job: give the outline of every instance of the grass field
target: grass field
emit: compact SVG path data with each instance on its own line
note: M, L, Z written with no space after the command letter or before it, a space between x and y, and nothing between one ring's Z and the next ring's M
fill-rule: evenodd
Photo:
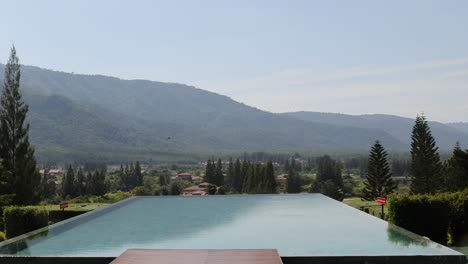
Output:
M343 204L344 203L357 209L366 208L368 208L370 214L376 216L376 217L380 217L381 209L381 205L374 201L365 201L358 197L354 197L352 198L347 198L343 200ZM388 207L384 206L384 212L386 216L387 214L387 208Z

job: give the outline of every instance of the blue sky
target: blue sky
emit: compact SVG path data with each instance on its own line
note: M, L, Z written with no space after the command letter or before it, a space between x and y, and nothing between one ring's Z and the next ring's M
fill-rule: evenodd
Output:
M78 73L111 75L127 79L146 79L188 84L229 96L236 100L273 112L304 110L355 114L372 113L394 114L412 117L423 110L431 120L448 121L468 121L468 1L395 1L311 1L119 1L115 0L35 1L6 1L0 0L0 61L5 62L11 44L16 45L22 63L51 69Z

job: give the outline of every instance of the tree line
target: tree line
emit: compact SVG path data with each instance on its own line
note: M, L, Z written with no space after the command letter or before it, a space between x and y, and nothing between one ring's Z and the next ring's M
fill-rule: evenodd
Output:
M265 193L277 193L277 187L273 163L270 159L266 164L243 159L242 163L239 158L234 161L231 157L226 172L226 178L223 173L223 166L221 158L214 162L214 158L207 161L205 172L204 181L219 186L223 186L228 190L235 193L258 193L256 194Z
M102 196L110 190L117 191L130 191L137 187L144 186L142 170L139 161L135 161L137 162L119 166L120 168L115 177L108 177L106 180L106 167L100 166L87 166L75 168L71 165L68 166L68 169L62 180L61 197L66 198L73 198L79 196L93 195ZM47 178L47 171L45 171L43 178L44 187L45 190L49 185ZM94 171L90 171L90 169L94 169Z

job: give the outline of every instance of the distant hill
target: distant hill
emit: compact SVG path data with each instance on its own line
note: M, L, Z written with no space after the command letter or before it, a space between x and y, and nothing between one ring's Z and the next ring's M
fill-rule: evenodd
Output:
M351 151L366 150L375 139L380 139L391 149L402 149L406 147L402 142L381 129L357 127L344 124L332 124L325 122L312 122L267 112L239 103L225 96L181 84L156 82L141 80L122 80L117 78L102 76L73 74L47 70L30 66L22 66L22 90L26 100L30 105L31 139L37 150L38 155L44 158L60 159L64 157L68 160L92 158L124 157L125 153L151 155L156 152L168 149L186 151L267 151L290 150L318 150ZM3 74L3 66L0 64L0 79Z
M458 122L454 123L450 123L446 124L458 130L463 132L468 133L468 122Z
M368 149L375 139L380 139L390 150L408 150L410 133L414 120L397 116L379 115L368 115L358 116L305 112L276 114L260 110L237 102L225 96L182 84L157 82L141 80L124 80L112 77L93 75L82 75L53 71L30 66L22 66L22 90L25 99L30 105L31 140L35 146L39 157L44 160L64 160L68 161L92 159L113 160L125 160L128 156L145 158L164 155L169 152L181 157L187 152L258 151L290 151L295 150L318 151L360 151ZM432 122L431 126L438 142L442 149L451 149L456 140L468 143L468 134L450 125ZM0 65L0 79L3 74L3 65Z
M351 115L330 113L308 112L292 112L281 114L285 116L296 118L300 120L314 122L320 122L328 124L350 126L361 128L366 128L379 129L385 131L398 140L407 145L409 145L411 141L411 133L414 123L414 119L391 115L373 114L375 115ZM429 122L433 134L439 147L443 150L451 150L458 140L462 145L467 146L468 142L468 127L463 128L466 123L445 124L438 122Z

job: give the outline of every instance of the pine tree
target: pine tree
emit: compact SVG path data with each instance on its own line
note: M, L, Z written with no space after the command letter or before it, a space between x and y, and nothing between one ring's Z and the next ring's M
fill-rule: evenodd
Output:
M93 181L93 176L91 172L89 171L87 172L86 181L86 193L89 195L91 195L95 193L95 183Z
M271 160L267 162L265 170L265 180L264 178L265 184L265 188L264 192L267 193L276 193L277 191L277 186L274 170L273 163Z
M78 170L77 175L75 179L75 190L77 195L82 195L80 196L86 195L85 182L85 177L82 169L81 166Z
M323 183L328 180L332 180L334 184L340 188L343 188L343 184L341 168L341 164L332 159L330 156L326 155L317 160L318 164L317 170L317 174L316 178L317 184L319 184Z
M21 98L20 87L20 77L21 77L19 60L13 47L8 61L5 66L5 70L2 95L0 103L0 157L4 168L11 173L10 181L12 179L10 193L16 194L13 203L23 205L36 203L40 199L40 195L37 190L41 180L41 176L36 169L36 161L34 157L34 150L30 144L29 139L29 124L25 124L26 115L28 111L28 105L23 102Z
M248 163L248 165L244 183L243 188L243 192L246 193L255 193L255 185L256 181L255 166L252 164Z
M250 161L249 161L245 159L242 162L240 177L241 183L240 188L242 192L244 187L244 186L247 179L248 169L249 171L250 165Z
M103 195L107 192L107 189L105 183L105 172L104 170L98 171L100 170L96 170L94 177L95 179L95 191L94 195L102 196Z
M436 193L441 187L442 182L441 173L441 166L440 157L438 153L438 148L434 139L427 121L424 115L418 115L415 122L412 133L411 154L411 172L412 178L411 189L411 193L417 194Z
M143 186L143 176L141 171L141 167L139 161L136 161L134 171L135 187L138 186Z
M387 160L388 155L384 148L377 140L372 147L369 155L368 168L367 179L364 183L365 187L363 191L364 197L367 200L374 200L378 197L385 197L390 194L396 189L396 185L393 181L391 177L392 175Z
M299 176L295 170L293 166L290 166L286 181L286 191L289 193L297 193L301 192L301 181Z
M284 166L284 172L287 173L288 173L290 169L289 159L290 158L286 159Z
M461 148L459 143L457 142L454 148L453 153L451 158L444 162L442 170L444 179L444 191L456 191L463 190L468 187L468 151L464 152Z
M236 175L235 177L234 163L232 158L230 158L229 161L226 177L226 181L224 185L230 190L234 190L233 184L235 180Z
M131 190L132 184L132 171L128 164L126 164L124 168L123 181L124 190L127 191Z
M62 181L62 196L63 198L70 197L74 197L75 195L75 186L74 184L75 180L73 167L70 164L67 172Z
M205 173L204 182L206 182L214 184L215 180L215 168L214 168L215 166L210 158L207 162Z
M222 169L222 163L221 159L218 159L218 160L215 167L215 174L214 178L215 180L214 184L217 186L223 186L224 184L224 177Z
M44 169L44 171L42 175L40 185L40 189L41 199L49 198L48 197L47 192L48 184L47 184L49 179L48 174L48 169Z
M265 189L266 189L264 178L265 178L265 171L263 166L259 163L258 162L255 166L254 171L254 175L255 175L253 179L253 188L252 192L257 194L261 193L265 193Z
M242 167L241 163L239 159L236 159L236 161L234 167L234 175L232 185L233 190L236 192L242 192L243 181L242 172Z
M131 162L128 174L128 190L131 190L136 187L136 182L135 167L133 162ZM97 175L98 171L98 170L96 170L95 172Z

